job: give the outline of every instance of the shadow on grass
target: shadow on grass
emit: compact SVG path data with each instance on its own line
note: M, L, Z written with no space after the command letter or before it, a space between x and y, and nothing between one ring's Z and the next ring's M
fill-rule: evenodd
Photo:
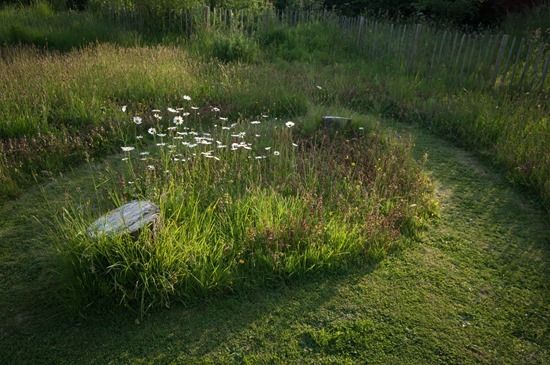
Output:
M52 294L58 289L43 268L49 261L45 254L52 243L35 217L45 219L45 215L62 208L78 186L85 186L86 175L70 174L70 178L62 178L57 182L47 184L42 193L36 186L20 198L6 203L0 207L0 250L2 282L0 286L0 357L8 362L27 363L71 363L91 360L107 361L112 357L123 360L146 356L166 363L182 352L191 357L226 351L227 343L246 329L265 322L272 315L284 320L283 326L294 320L298 321L308 313L313 313L332 298L342 284L349 284L359 280L376 268L376 263L330 272L316 272L276 286L245 291L244 289L225 295L212 295L185 306L180 304L166 310L158 310L139 320L139 313L132 313L122 309L114 309L108 314L89 314L84 318L68 313ZM171 347L178 351L166 351Z

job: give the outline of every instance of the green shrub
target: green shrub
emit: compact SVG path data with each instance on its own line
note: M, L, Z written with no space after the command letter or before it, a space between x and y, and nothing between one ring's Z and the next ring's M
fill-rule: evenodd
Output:
M240 34L235 34L227 36L216 34L213 39L211 48L212 56L223 62L252 62L258 59L259 50L256 43L251 39Z

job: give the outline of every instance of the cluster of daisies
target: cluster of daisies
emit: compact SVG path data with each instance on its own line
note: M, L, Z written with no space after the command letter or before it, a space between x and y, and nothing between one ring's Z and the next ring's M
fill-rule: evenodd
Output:
M248 155L248 159L263 160L271 156L276 157L280 156L280 151L273 147L269 146L261 148L261 153L257 152L252 143L246 141L246 137L260 138L261 134L257 133L251 134L244 130L238 130L251 128L243 123L230 123L229 118L220 115L221 109L217 107L207 107L202 110L213 114L215 133L209 133L197 131L185 125L189 117L199 116L202 109L194 105L187 108L180 107L176 108L166 108L167 116L158 108L151 111L155 126L147 128L147 134L152 137L152 145L158 148L174 162L184 162L198 158L205 158L220 161L220 157L215 152L223 149L233 151L243 150L252 152ZM122 161L130 161L131 154L137 149L133 146L121 146L122 150L125 154ZM258 131L259 127L269 116L263 113L259 119L248 122L252 126L258 126L253 130ZM139 152L139 160L144 161L152 160L151 153L147 151ZM132 116L131 120L137 127L145 121L142 116ZM295 123L287 120L283 125L287 128L295 127ZM122 113L128 113L128 106L121 106ZM183 100L191 102L191 97L184 95ZM147 165L148 170L155 170L155 165ZM142 140L145 136L137 135L136 140ZM274 123L279 123L278 118L274 118ZM296 143L292 143L293 147L298 147Z

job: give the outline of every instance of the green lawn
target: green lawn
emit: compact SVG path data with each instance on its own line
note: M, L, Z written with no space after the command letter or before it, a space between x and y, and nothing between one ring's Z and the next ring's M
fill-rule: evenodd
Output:
M142 33L98 18L90 12L55 12L42 4L33 8L5 8L0 11L0 42L2 49L0 71L0 364L138 364L142 363L221 364L550 364L550 176L548 79L533 93L506 85L506 79L523 78L515 71L542 70L547 61L544 44L534 42L532 61L520 61L492 87L479 82L494 65L483 58L498 50L471 44L464 55L446 54L449 63L431 69L434 52L417 53L416 64L429 66L430 73L411 72L407 51L402 59L389 51L401 47L401 40L390 27L380 27L361 51L355 38L330 23L301 24L295 27L277 26L249 35L217 27L188 37L159 31ZM143 115L143 147L155 139L144 132L150 127L161 128L150 109L185 106L186 94L198 108L193 118L201 134L224 118L210 113L219 106L229 123L246 124L265 113L284 130L285 120L297 121L293 132L303 138L314 135L313 122L301 129L300 121L319 122L322 114L342 113L354 117L353 133L337 139L312 139L309 149L296 149L302 161L296 169L246 170L249 155L234 161L235 178L216 164L186 176L187 170L151 169L161 172L157 187L141 175L130 181L145 183L144 196L157 201L174 197L174 205L184 206L189 192L206 192L213 198L210 212L230 205L230 190L240 178L264 182L265 191L285 191L312 202L303 209L323 222L345 214L331 226L345 237L352 231L344 222L379 228L352 240L361 249L383 237L383 250L365 260L346 260L344 265L313 273L305 260L303 269L264 282L257 271L249 274L262 285L233 286L233 277L215 290L204 290L181 305L169 300L170 308L150 310L143 318L138 309L88 308L79 316L66 307L52 249L60 241L81 244L75 231L52 231L52 221L77 203L101 194L96 201L112 205L113 195L125 201L133 194L126 179L107 181L108 167L121 166L120 146L140 146L132 116ZM210 265L209 257L180 254L187 242L200 243L208 253L213 247L212 237L196 240L205 232L217 231L219 258L227 256L224 243L240 243L240 237L256 237L257 221L246 220L233 238L217 220L211 220L208 231L199 219L188 239L183 220L173 222L182 236L174 236L168 262L184 272L197 256ZM393 214L396 200L406 214L423 208L423 192L427 192L426 205L434 202L422 168L431 175L441 217L431 220L416 240L411 237L419 221ZM481 68L466 78L448 65L458 67L462 56L474 55ZM338 141L345 147L363 131L372 124L373 139L361 139L361 148L339 149L329 144ZM296 247L313 242L325 249L331 243L305 229ZM321 186L334 201L326 215L315 215L325 195L312 193ZM171 115L165 115L163 129L171 139L177 132ZM424 190L397 184L395 177L417 180ZM77 208L83 225L97 213ZM160 247L151 238L137 256ZM436 44L444 44L446 30L430 36ZM241 268L241 251L236 250L230 264ZM255 197L249 185L241 185L243 198ZM264 148L278 141L262 131ZM294 226L282 221L281 232L295 234ZM258 195L269 217L269 195ZM95 247L91 241L76 257L77 261ZM409 134L415 142L413 153L419 164L410 159ZM79 268L96 274L93 260ZM292 222L307 227L318 227L296 217ZM366 157L356 164L354 154L363 149ZM411 39L420 28L402 28ZM98 261L110 272L111 262L99 256ZM345 249L337 259L357 252ZM522 20L510 18L509 29ZM164 176L180 176L184 184ZM116 260L119 246L110 246ZM289 214L286 204L276 211ZM286 142L287 152L297 147ZM262 205L251 199L251 208Z
M0 356L4 363L99 363L201 363L236 363L417 364L546 364L550 362L550 227L545 212L533 201L471 155L411 126L391 125L401 133L413 133L418 158L428 153L428 167L435 182L441 206L441 218L430 226L419 242L389 256L376 267L358 267L346 273L310 276L278 287L205 299L185 307L179 306L153 313L138 322L137 315L116 313L75 319L61 310L47 285L50 281L41 266L44 249L48 244L42 227L32 217L49 215L64 205L67 192L89 189L89 178L100 165L83 167L67 174L64 178L30 189L18 199L3 204L0 211ZM44 205L45 196L52 206Z

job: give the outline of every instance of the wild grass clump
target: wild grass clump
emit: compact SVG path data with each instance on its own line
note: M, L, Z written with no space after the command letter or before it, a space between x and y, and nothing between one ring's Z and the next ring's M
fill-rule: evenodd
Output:
M267 58L272 60L279 59L292 62L300 61L302 62L325 63L340 62L351 59L358 54L352 37L342 32L335 24L327 23L307 23L305 24L300 24L295 27L274 26L273 28L261 30L256 36Z
M263 112L282 117L293 117L306 114L308 107L307 96L280 82L274 83L270 80L260 83L241 74L249 66L240 64L227 65L217 62L205 62L194 59L184 50L174 47L123 48L110 45L83 48L66 54L43 53L35 49L13 48L8 58L0 61L0 66L6 72L0 73L0 147L4 153L0 176L3 187L0 199L14 195L19 190L7 187L27 187L36 176L53 175L78 160L75 156L99 156L99 151L108 152L110 148L95 148L93 143L79 143L93 136L103 146L121 142L123 134L121 104L127 105L137 112L149 111L153 106L166 107L182 101L182 90L190 90L194 99L223 107L229 117L236 119L243 116L258 115ZM256 74L258 70L251 68L249 72Z
M260 53L260 49L254 40L240 33L226 34L219 32L204 32L199 35L195 44L199 51L201 53L210 58L213 58L225 63L232 62L239 62L250 63L258 60Z
M55 235L61 266L71 302L81 308L92 303L115 303L145 311L157 306L168 306L175 301L188 301L198 296L253 286L268 285L319 270L329 270L379 259L399 244L402 233L413 234L432 210L429 184L420 167L410 156L410 141L397 141L391 136L359 123L333 134L312 127L316 121L304 119L296 122L260 115L254 120L228 120L217 107L195 108L190 105L164 113L154 110L155 127L143 127L145 118L132 118L137 125L138 144L123 147L122 165L99 180L112 182L107 191L97 195L112 197L94 203L82 202L66 212ZM162 223L153 230L144 229L137 237L128 236L91 238L87 233L87 227L95 217L86 214L91 206L119 205L132 199L148 199L160 205ZM208 124L195 122L198 117L207 114L214 120Z

